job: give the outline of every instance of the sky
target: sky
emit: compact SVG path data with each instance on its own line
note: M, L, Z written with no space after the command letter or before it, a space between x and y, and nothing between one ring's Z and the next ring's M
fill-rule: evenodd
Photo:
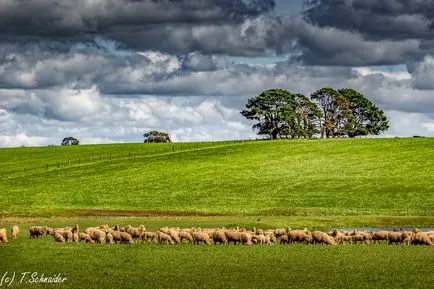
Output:
M307 95L323 87L343 88L350 87L361 92L385 112L390 122L390 128L382 137L423 135L434 137L434 1L392 0L201 0L74 0L66 1L44 0L2 0L0 4L0 147L59 145L64 137L73 136L83 144L133 142L142 142L144 133L151 130L168 131L173 141L203 141L257 138L251 123L240 115L248 99L267 89L280 88Z

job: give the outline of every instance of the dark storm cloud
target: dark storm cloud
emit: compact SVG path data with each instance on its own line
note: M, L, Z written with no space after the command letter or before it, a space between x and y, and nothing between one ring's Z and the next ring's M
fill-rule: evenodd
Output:
M430 0L417 1L413 0L314 0L305 2L310 4L304 13L305 17L311 22L322 27L330 27L357 32L364 36L367 39L380 40L389 39L394 40L417 39L434 39L434 34L432 18L434 14L434 1Z

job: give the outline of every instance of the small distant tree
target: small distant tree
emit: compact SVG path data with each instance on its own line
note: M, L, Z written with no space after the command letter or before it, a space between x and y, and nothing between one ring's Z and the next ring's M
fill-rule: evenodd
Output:
M155 131L151 131L144 134L144 143L166 143L171 142L171 140L168 133L156 131L154 130Z
M79 145L79 141L75 138L71 137L65 137L62 141L61 145L63 146L72 145Z

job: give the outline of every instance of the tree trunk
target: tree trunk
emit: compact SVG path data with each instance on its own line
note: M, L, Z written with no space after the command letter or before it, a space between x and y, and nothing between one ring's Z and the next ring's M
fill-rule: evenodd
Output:
M278 130L274 130L271 132L271 136L272 140L278 139L277 138L278 134Z

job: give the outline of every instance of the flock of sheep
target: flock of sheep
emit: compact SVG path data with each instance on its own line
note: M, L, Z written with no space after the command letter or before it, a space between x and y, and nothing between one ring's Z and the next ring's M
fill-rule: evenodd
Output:
M302 230L293 230L289 227L278 229L263 230L254 228L250 231L243 228L194 228L164 227L154 232L147 231L144 225L133 227L129 225L125 227L104 225L86 228L84 232L80 232L79 226L60 228L52 228L45 226L30 226L29 231L30 238L37 238L50 234L56 242L80 242L105 244L124 243L131 244L141 242L152 242L160 244L168 244L172 245L186 243L201 244L243 244L247 245L260 244L272 245L276 243L285 244L299 243L312 244L324 244L328 245L387 242L388 244L425 245L434 245L434 231L424 232L417 229L410 231L385 231L369 232L354 230L345 232L341 230L334 230L329 233L318 231L310 231L306 228ZM0 242L7 243L6 229L0 229ZM18 226L12 226L11 231L12 238L16 238L20 232Z

